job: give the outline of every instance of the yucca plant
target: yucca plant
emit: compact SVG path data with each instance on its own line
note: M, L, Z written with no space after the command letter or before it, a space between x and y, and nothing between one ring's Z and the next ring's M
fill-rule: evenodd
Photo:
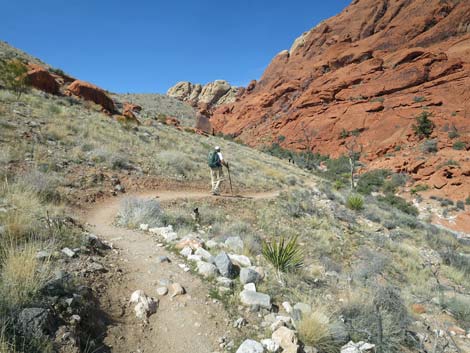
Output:
M347 207L355 211L362 210L364 206L364 202L363 198L359 195L350 195L347 200Z
M271 242L263 242L262 249L262 253L265 259L271 263L277 271L279 276L282 273L291 272L297 270L303 266L303 252L298 243L298 236L294 236L287 239L282 236L279 240L275 240Z

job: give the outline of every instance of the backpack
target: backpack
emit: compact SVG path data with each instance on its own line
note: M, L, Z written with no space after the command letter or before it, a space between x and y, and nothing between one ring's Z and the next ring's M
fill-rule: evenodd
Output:
M209 153L208 160L208 164L210 168L216 168L221 166L221 162L217 151L213 151Z

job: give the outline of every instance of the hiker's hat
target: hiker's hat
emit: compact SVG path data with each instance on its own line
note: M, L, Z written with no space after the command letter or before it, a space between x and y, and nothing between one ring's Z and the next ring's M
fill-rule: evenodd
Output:
M220 149L220 146L216 146L215 149L216 151L220 151L221 147Z

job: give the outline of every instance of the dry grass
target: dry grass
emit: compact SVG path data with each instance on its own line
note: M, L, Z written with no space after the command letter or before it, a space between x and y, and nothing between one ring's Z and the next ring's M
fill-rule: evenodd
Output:
M330 317L320 311L316 310L302 318L297 327L300 339L306 344L313 346L322 352L329 353L338 352L338 344L335 342L333 328Z
M5 305L9 308L16 308L24 305L31 301L50 278L50 268L48 262L41 262L36 259L36 254L39 248L33 244L28 244L22 248L14 247L7 248L2 265L0 290Z

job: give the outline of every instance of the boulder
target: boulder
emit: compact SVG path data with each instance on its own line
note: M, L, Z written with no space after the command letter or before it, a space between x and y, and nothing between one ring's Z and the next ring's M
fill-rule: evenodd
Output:
M262 293L257 292L250 290L243 290L240 294L240 299L242 303L243 304L249 306L258 306L263 308L270 309L271 307L271 299L269 295Z
M201 256L201 258L208 262L213 262L213 257L210 252L201 247L197 249L196 248L195 255Z
M229 254L229 256L232 262L236 265L240 267L249 267L253 264L251 264L251 260L246 256L243 255Z
M29 84L34 87L42 91L52 94L56 95L60 93L60 86L56 79L49 71L42 67L38 65L31 64L29 65L30 69L26 74Z
M19 313L17 321L19 330L25 335L31 337L36 338L40 338L53 332L53 325L54 321L50 312L43 308L25 308Z
M261 279L261 275L260 277L259 273L252 269L248 268L242 268L240 272L240 281L242 284L253 283L258 283Z
M227 253L223 252L221 252L215 257L214 262L222 276L229 278L235 278L237 274L237 272Z
M264 353L264 348L262 344L257 341L249 339L246 339L239 347L236 352L237 353Z
M273 332L272 336L272 340L279 344L284 350L291 349L293 348L291 347L296 347L296 352L298 347L297 345L298 341L295 331L294 331L284 326L280 326L277 330Z
M216 280L217 283L221 286L228 288L232 288L234 283L233 280L225 277L217 277Z
M134 310L136 317L142 320L147 320L148 317L156 312L157 307L158 303L154 298L147 296L143 290L137 290L132 293L129 302L135 304Z
M218 275L218 271L216 266L214 264L203 261L198 261L197 266L198 273L207 278L212 277L214 277Z
M193 251L191 247L187 246L185 247L180 251L180 255L185 256L183 257L187 257L191 255L192 255L192 251Z
M107 112L111 113L115 113L117 111L113 100L100 88L90 83L84 81L76 80L67 87L66 93L70 95L74 95L79 97L93 102L103 107Z

